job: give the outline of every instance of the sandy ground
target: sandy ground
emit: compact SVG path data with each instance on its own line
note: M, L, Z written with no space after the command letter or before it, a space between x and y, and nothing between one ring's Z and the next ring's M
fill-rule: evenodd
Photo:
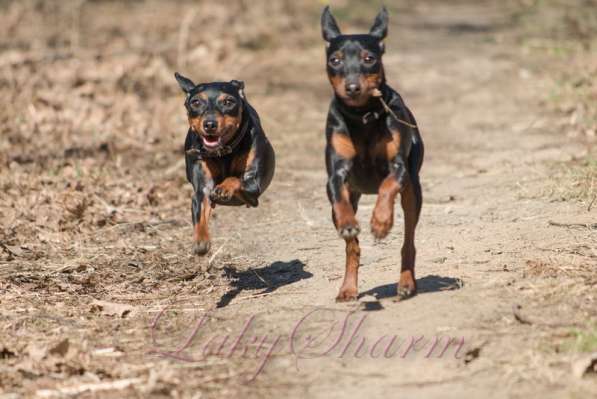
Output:
M556 38L540 36L532 7L524 2L389 2L391 25L384 61L390 84L401 92L416 116L427 147L422 179L425 200L417 234L419 295L403 302L394 301L403 225L399 211L391 236L377 244L364 227L359 302L336 304L334 300L343 272L344 245L333 229L325 189L323 128L331 89L325 79L318 21L320 2L188 2L72 2L3 2L1 6L0 91L4 102L0 119L0 397L172 397L176 398L265 397L334 398L338 397L499 398L587 398L597 395L597 378L586 357L597 350L597 241L594 162L595 125L587 124L589 108L552 101L559 69L573 73L584 62L593 67L578 85L594 91L595 59L584 49L556 46ZM277 156L277 174L257 209L217 207L212 221L213 249L204 259L191 256L190 187L184 179L182 146L186 132L183 98L172 76L175 69L198 80L245 79L247 96L260 114ZM341 25L356 31L366 29L377 10L372 4L334 2ZM358 218L366 228L375 198L369 195L360 204Z

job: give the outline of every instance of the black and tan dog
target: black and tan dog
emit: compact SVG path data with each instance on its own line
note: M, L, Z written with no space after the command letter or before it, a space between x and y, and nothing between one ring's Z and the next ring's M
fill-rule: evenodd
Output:
M358 236L360 229L355 216L361 194L378 194L370 223L372 233L377 240L386 237L393 226L395 197L400 193L405 222L401 269L398 285L398 295L403 298L416 294L414 235L422 204L422 197L419 174L423 159L424 148L414 117L398 93L387 85L382 62L384 51L383 41L387 34L388 16L385 8L378 14L369 34L343 35L327 6L322 13L322 27L323 37L326 42L327 72L335 94L328 113L326 132L326 163L328 175L327 191L332 207L333 221L340 235L346 241L346 269L343 283L336 300L343 301L356 299L358 292L358 270L360 259L360 250Z
M218 82L195 85L191 80L176 73L175 77L186 96L185 105L190 126L185 143L187 180L193 185L194 193L192 200L192 219L194 227L194 254L205 255L210 250L210 239L208 224L211 210L216 204L232 206L245 205L249 207L258 207L258 198L267 189L274 175L275 163L274 151L264 133L257 113L244 96L244 83L236 80L229 82Z

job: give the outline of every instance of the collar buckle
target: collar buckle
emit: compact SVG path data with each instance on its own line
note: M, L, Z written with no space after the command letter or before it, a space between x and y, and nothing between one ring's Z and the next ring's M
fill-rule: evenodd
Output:
M376 120L377 120L381 117L381 113L375 111L371 111L366 113L362 116L362 123L364 124L368 124Z

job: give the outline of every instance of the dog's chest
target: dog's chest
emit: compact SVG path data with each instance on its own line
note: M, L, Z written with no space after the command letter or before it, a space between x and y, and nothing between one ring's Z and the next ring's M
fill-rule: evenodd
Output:
M358 135L351 135L356 152L350 174L349 181L363 193L376 192L378 185L385 177L389 172L389 159L393 156L395 152L391 134L383 130L380 126L378 131L363 131Z
M351 132L351 137L356 153L354 162L364 167L373 167L379 164L386 164L391 158L395 157L398 150L398 145L387 128L379 123L374 126L357 132Z

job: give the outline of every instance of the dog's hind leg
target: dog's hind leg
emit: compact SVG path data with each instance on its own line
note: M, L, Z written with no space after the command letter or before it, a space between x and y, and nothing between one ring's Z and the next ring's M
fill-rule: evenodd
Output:
M421 189L418 177L415 175L409 179L401 194L401 203L404 214L404 239L401 254L401 271L397 291L399 297L406 298L416 294L415 267L416 248L414 243L415 237L415 231L418 221L422 204Z

